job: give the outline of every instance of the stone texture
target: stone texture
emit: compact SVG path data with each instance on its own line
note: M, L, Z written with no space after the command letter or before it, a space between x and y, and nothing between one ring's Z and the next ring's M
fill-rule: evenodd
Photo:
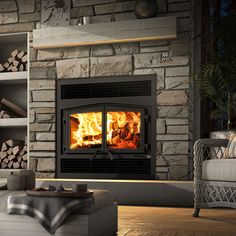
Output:
M189 54L190 46L186 43L172 43L170 46L170 53L175 56L182 56L187 55Z
M10 33L21 32L25 32L32 31L35 27L35 23L30 23L32 22L28 23L28 22L26 23L17 23L5 25L1 25L0 28L0 33Z
M33 101L37 101L35 102L42 101L56 101L55 94L55 90L41 90L37 91L32 91L32 92Z
M38 159L36 158L31 158L30 156L29 161L29 169L34 171L35 173L37 170Z
M86 16L93 16L94 15L94 11L92 6L86 6L82 7L79 7L78 10L78 15L79 17Z
M55 122L55 114L37 114L37 121L40 123L46 123Z
M33 62L30 62L30 66L31 68L36 67L54 67L55 65L55 61L37 61Z
M158 52L169 51L169 46L157 46L153 47L141 47L140 52L143 53L147 53Z
M70 13L71 19L76 18L78 18L78 11L79 7L74 7L73 5L73 9L72 7Z
M181 125L177 126L167 126L167 133L172 134L185 134L189 132L189 127L186 125L179 126Z
M90 1L86 0L72 0L73 6L76 7L91 5L100 4L113 2L115 0L88 0Z
M167 180L168 178L168 173L158 173L160 172L156 173L156 179L159 180Z
M41 141L55 141L55 133L36 133L36 140Z
M55 114L56 111L55 108L49 107L51 108L45 107L41 107L43 108L37 108L33 109L35 110L37 114L44 114L47 113L45 114L51 113Z
M20 14L19 17L19 22L27 22L40 21L40 13L35 12L35 13Z
M10 12L6 13L0 13L0 24L7 24L14 23L18 22L18 16L17 12Z
M43 50L38 50L38 54L37 59L40 60L51 60L62 59L63 55L63 54L62 50L56 49L45 49Z
M169 166L168 162L165 160L166 159L161 156L158 156L156 159L156 166L160 167L164 166L165 167Z
M160 105L183 105L187 104L188 98L186 92L183 90L179 90L165 91L165 90L163 91L157 95L157 104Z
M36 9L35 10L36 5L35 4L35 0L17 0L19 11L19 13L31 13L35 11Z
M188 89L189 87L189 78L187 77L166 77L165 80L166 89Z
M157 140L160 141L172 141L176 140L181 141L189 140L189 135L187 134L157 134L156 137Z
M116 55L128 55L126 54L130 55L139 53L139 48L138 43L123 43L121 44L113 44L113 47L115 51Z
M56 155L56 153L54 152L37 152L33 151L35 152L30 152L30 156L33 157L55 157Z
M173 154L171 155L179 154L188 154L188 142L186 141L174 141L170 142L164 142L163 145L163 154L170 154L168 155Z
M30 145L30 151L35 151L33 150L40 151L50 151L55 150L55 142L31 142Z
M62 55L63 59L75 58L88 57L89 57L90 48L87 46L82 46L78 47L70 47L62 49Z
M73 78L84 77L88 77L89 75L89 59L87 58L84 58L80 59L70 59L57 61L56 63L57 77L60 78Z
M106 14L114 12L118 12L133 11L134 7L134 1L128 1L126 2L119 2L111 4L107 4L97 5L95 7L95 14L99 15L100 14Z
M30 70L30 78L33 79L55 79L56 77L56 71L55 67L32 67Z
M170 166L168 177L169 180L187 180L188 178L188 166L172 166L171 168Z
M49 179L55 178L55 173L41 172L36 172L36 178Z
M51 127L51 124L40 124L36 123L34 124L30 124L30 132L36 132L49 131Z
M189 74L189 66L182 66L184 67L180 66L182 67L170 67L166 68L166 76L188 76Z
M17 11L17 7L16 2L12 0L13 1L8 0L8 1L1 0L0 3L0 12L6 12Z
M150 69L138 69L134 70L134 75L151 74L156 74L157 76L157 90L164 89L165 85L164 78L164 72L165 72L164 68L154 68Z
M156 67L175 66L187 65L189 61L189 58L184 56L180 56L164 58L161 57L161 53L147 53L143 54L140 54L134 55L134 62L135 68L139 68Z
M43 79L45 80L31 80L30 83L30 90L39 90L52 89L56 89L55 80L47 80Z
M185 11L189 11L190 9L190 2L186 1L188 2L180 2L172 3L168 4L168 12L172 12Z
M39 107L46 108L55 108L56 105L55 102L31 102L30 104L30 108L41 108Z
M34 132L30 132L29 136L30 136L29 138L31 143L32 140L33 142L36 141L36 136Z
M33 48L30 48L29 52L30 56L29 54L30 58L30 62L32 62L37 60L37 49Z
M53 158L39 158L38 161L37 167L37 171L41 172L40 171L50 172L55 171L55 159Z
M112 45L95 45L97 46L92 46L92 56L112 56L114 55L114 51Z
M191 29L191 25L190 18L177 18L177 31L179 32L183 32L190 31Z
M29 116L29 121L30 123L34 123L35 121L35 110L34 109L30 109Z
M173 166L185 165L186 167L188 164L188 155L166 155L163 157L168 164L168 165Z
M162 142L156 142L156 155L161 155L162 153Z
M135 12L124 12L122 13L116 13L115 16L115 21L124 21L128 20L137 19L134 13Z
M107 57L95 58L91 58L91 76L101 76L120 75L127 75L132 74L132 61L131 56L117 56L115 57Z
M188 120L189 119L178 119L174 118L172 119L168 118L170 119L165 119L166 123L166 125L187 125L189 123Z
M166 117L167 118L188 118L188 107L186 106L158 106L158 117L162 118Z
M157 1L158 9L158 14L167 12L167 4L166 0L155 0Z
M165 40L151 40L149 41L143 41L139 43L140 45L140 47L146 47L161 46L165 46L170 44L169 41Z
M109 15L101 15L93 16L92 15L91 20L93 24L98 23L102 23L111 22L112 17L111 14L107 14Z
M156 133L159 134L164 134L166 130L166 126L165 121L164 119L157 119L156 124Z

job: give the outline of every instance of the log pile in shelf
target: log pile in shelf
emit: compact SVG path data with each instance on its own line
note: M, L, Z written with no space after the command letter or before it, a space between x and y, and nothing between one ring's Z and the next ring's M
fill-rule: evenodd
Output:
M27 117L27 112L23 109L15 104L4 98L0 100L0 119L13 118Z
M27 151L27 142L22 140L17 140L9 139L2 143L1 147L0 156L0 165L1 169L26 169L27 167L27 160L28 156Z
M19 50L18 49L13 51L7 61L6 63L0 64L0 72L11 72L26 71L27 67L27 53L25 51Z

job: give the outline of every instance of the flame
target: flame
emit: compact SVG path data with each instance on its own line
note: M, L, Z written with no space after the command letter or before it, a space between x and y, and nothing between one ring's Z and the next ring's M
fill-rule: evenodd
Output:
M71 139L71 143L70 147L71 149L84 148L101 147L102 143L102 112L90 112L86 113L78 113L70 115L70 119Z
M139 148L140 144L140 112L130 112L116 111L114 112L108 112L107 115L107 143L111 148L120 149L134 149Z
M121 149L134 149L139 148L140 144L140 112L111 111L112 112L107 112L106 123L107 131L107 136L106 140L108 148ZM77 113L70 115L70 149L93 148L101 148L102 144L102 112L88 112L86 113Z

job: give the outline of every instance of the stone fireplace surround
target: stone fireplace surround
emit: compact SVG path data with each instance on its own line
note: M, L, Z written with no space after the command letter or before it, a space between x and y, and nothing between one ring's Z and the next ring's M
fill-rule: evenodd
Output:
M55 140L55 80L63 78L75 78L107 76L108 81L110 76L121 75L156 74L157 82L157 123L156 137L157 147L156 178L163 180L180 180L187 179L192 168L191 156L192 138L192 84L190 79L191 65L191 20L190 1L182 0L157 0L159 5L159 15L177 15L178 34L177 39L169 41L164 40L158 41L92 46L38 50L30 48L30 168L36 171L38 177L51 178L55 177L55 157L56 153ZM14 11L18 17L6 26L0 26L0 32L6 33L17 31L31 31L36 27L40 27L40 1L17 1L17 7ZM77 24L78 15L92 15L96 23L110 21L110 13L107 1L100 0L93 4L89 5L87 0L85 5L79 7L75 4L71 12L72 24ZM116 20L134 19L132 1L117 2Z

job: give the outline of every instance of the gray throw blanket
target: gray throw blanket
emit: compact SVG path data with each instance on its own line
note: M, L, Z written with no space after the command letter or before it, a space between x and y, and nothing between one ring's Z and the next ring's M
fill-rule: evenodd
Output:
M92 197L87 198L83 199L70 198L38 197L34 197L28 196L24 192L24 194L15 195L8 196L8 203L7 207L8 211L8 214L24 214L36 218L49 233L54 234L58 227L60 227L68 216L81 208L85 206L90 205L94 202L94 198Z

